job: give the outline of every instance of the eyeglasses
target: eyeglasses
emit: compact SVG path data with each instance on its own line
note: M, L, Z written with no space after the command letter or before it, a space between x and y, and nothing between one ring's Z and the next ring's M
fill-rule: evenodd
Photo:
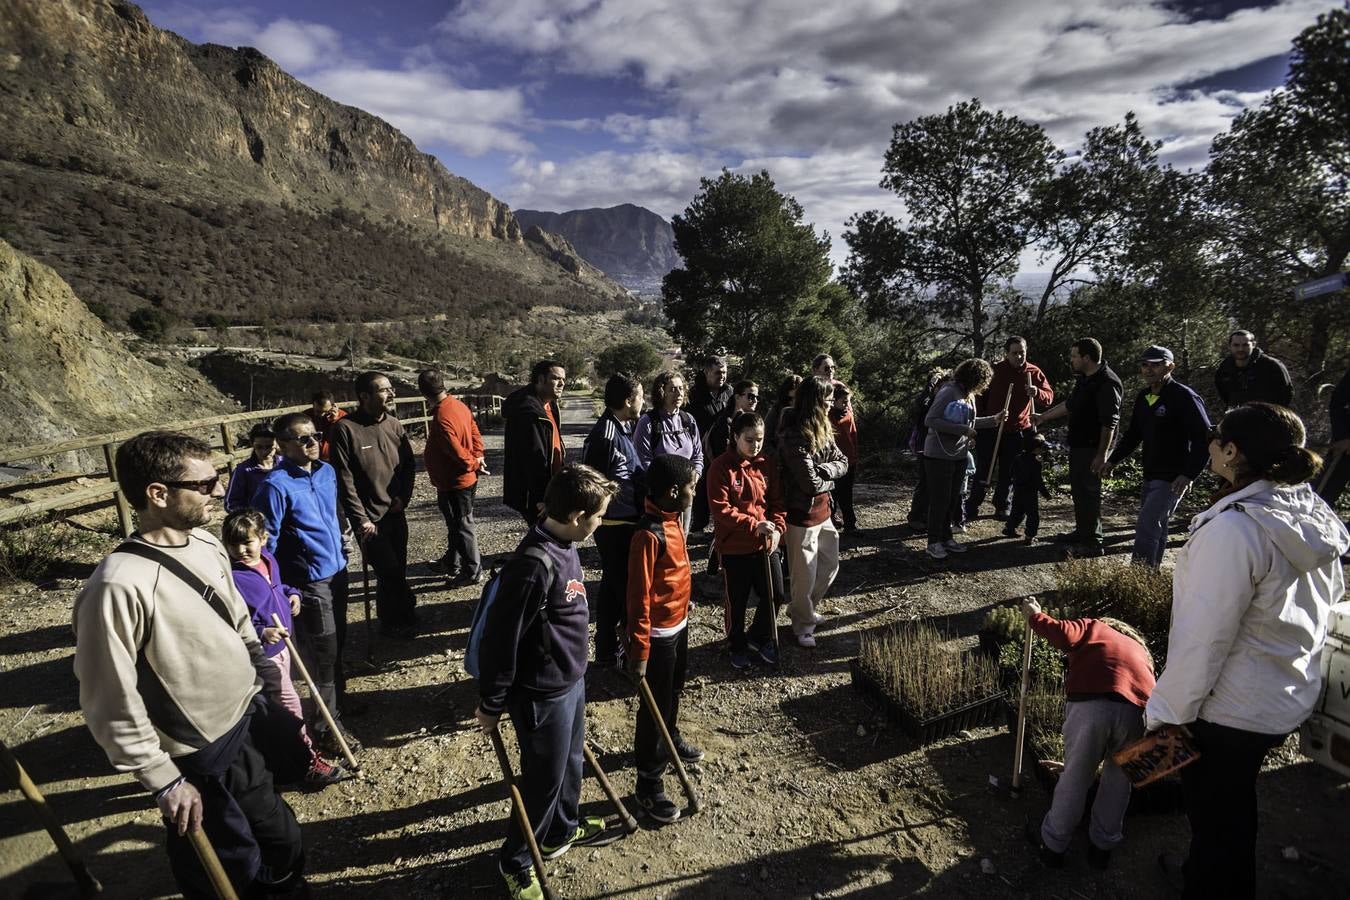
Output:
M293 441L303 446L315 445L320 443L319 438L313 434L308 434L297 436L279 439L284 440Z
M751 392L740 395L747 399L752 400L757 400L760 394Z
M216 475L208 479L185 481L166 481L162 482L165 486L173 489L194 490L203 495L209 496L214 492L220 481L220 476Z

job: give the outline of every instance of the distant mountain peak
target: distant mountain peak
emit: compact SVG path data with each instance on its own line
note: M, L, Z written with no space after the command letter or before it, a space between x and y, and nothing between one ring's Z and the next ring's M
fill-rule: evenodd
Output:
M657 288L665 274L680 264L670 223L654 212L631 203L624 203L612 207L553 212L523 209L514 212L523 229L534 227L563 236L581 257L624 286L634 290L647 291Z

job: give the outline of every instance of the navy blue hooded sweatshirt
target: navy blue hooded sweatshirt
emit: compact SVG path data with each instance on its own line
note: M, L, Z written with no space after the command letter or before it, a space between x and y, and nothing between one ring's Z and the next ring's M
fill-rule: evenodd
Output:
M1211 425L1203 401L1192 389L1168 378L1160 390L1156 400L1151 406L1147 399L1151 391L1146 387L1137 395L1128 428L1108 460L1113 466L1129 456L1138 444L1143 443L1141 466L1143 479L1171 481L1183 474L1193 481L1202 472L1208 461L1208 433Z
M558 541L541 523L531 528L517 548L517 555L528 546L539 546L552 558L554 574L550 584L542 561L518 555L502 568L497 598L487 614L480 651L480 705L484 712L495 715L504 712L509 692L521 691L540 700L562 695L584 676L588 661L589 611L583 575L575 543Z

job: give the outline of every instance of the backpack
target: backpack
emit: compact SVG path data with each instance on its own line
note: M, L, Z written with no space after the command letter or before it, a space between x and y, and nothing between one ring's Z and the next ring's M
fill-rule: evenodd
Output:
M652 453L654 457L661 441L663 416L653 413L649 415ZM697 425L693 416L686 411L680 409L678 413L684 431L689 437L692 443L696 443Z
M480 677L480 652L489 610L498 597L502 573L512 561L529 558L539 561L545 568L545 587L542 600L534 615L542 618L544 657L550 656L551 648L547 617L545 611L555 574L553 560L547 552L537 545L532 545L506 556L494 566L484 585L480 598L473 611L464 658L464 668L469 675L476 679Z

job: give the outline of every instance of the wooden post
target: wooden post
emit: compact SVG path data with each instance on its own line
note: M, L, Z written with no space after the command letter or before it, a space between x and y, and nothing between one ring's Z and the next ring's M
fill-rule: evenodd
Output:
M57 819L39 788L34 784L26 771L4 743L0 740L0 766L31 805L55 844L59 854L67 865L76 881L82 896L91 896L101 893L103 887L90 872Z
M1028 618L1026 623L1024 651L1020 683L1020 692L1015 740L1013 769L1011 787L1011 792L1015 795L1021 790L1022 770L1027 713L1027 704L1030 682L1030 670L1034 635Z
M222 422L219 427L222 439L222 445L226 455L226 469L228 474L232 475L234 466L232 455L235 449L232 436L231 436L228 424Z
M113 444L105 442L103 449L108 472L109 480L118 485L118 489L114 496L116 504L119 523L123 537L129 537L134 529L130 507L126 497L118 481Z

